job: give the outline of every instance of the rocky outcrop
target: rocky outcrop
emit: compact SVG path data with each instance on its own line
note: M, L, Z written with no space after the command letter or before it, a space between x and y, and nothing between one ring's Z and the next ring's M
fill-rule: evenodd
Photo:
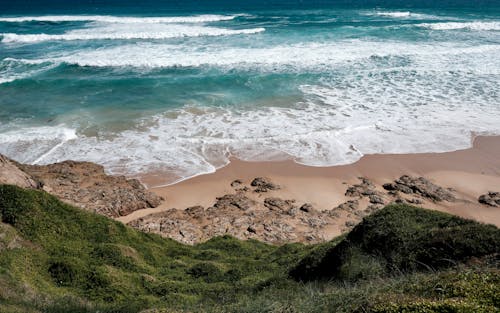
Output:
M271 210L276 210L283 213L291 215L295 214L298 208L294 205L295 201L293 200L285 200L275 197L269 197L271 198L266 198L264 201L264 206Z
M482 195L478 198L478 202L484 204L495 207L500 206L500 192L491 192L491 191L486 194Z
M267 197L262 199L260 194L255 193L240 180L231 182L232 187L239 191L216 198L214 204L206 209L200 206L192 207L183 210L171 209L164 212L149 215L130 222L129 225L143 231L155 233L189 244L193 244L205 241L215 236L220 236L228 234L241 239L257 239L268 243L277 244L293 242L315 243L325 241L327 228L337 222L337 217L329 215L328 211L315 210L311 204L307 203L298 204L293 200L282 199L278 197ZM270 183L267 179L265 184L257 183L257 188L264 187L269 190ZM255 182L263 181L257 178Z
M247 210L255 204L255 202L247 197L242 193L235 194L228 194L217 198L217 202L213 205L216 208L225 210L228 209L236 208L243 211Z
M360 197L373 195L377 193L375 189L375 185L368 179L363 177L359 177L359 178L361 180L361 184L356 184L347 188L345 195L349 197Z
M87 210L111 217L117 217L127 215L134 211L147 208L153 208L158 206L163 201L160 197L146 190L144 186L137 180L133 179L128 179L123 176L112 176L105 174L103 167L94 163L84 162L65 161L65 162L41 166L33 165L26 165L18 164L19 168L26 173L36 181L39 187L52 194L64 201Z
M267 178L261 177L257 177L251 182L251 186L256 188L253 190L256 192L267 192L271 190L276 190L280 189L280 186L273 183Z
M31 176L24 172L16 166L16 164L6 157L0 154L0 184L9 184L24 188L40 188L39 183L34 180Z
M385 204L389 202L385 198L384 194L376 189L376 187L374 183L368 179L364 177L359 177L362 183L349 186L344 194L349 197L356 197L360 199L366 197L371 204ZM350 202L346 202L344 205L350 205Z
M423 197L437 202L442 201L455 201L456 199L454 195L448 190L434 184L428 180L423 177L412 177L407 175L403 175L392 183L387 183L383 185L383 188L391 192L397 191L405 194L418 195Z
M358 210L359 206L359 201L357 200L350 200L343 203L342 203L333 209L334 211L339 210L349 211L352 212Z

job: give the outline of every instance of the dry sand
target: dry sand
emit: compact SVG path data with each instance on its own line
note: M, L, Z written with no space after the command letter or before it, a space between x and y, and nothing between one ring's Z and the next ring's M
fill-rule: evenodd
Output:
M237 178L249 183L254 177L263 176L282 186L281 190L273 191L273 195L286 199L294 199L301 203L308 202L321 209L330 209L349 199L344 196L347 185L357 183L360 176L366 177L379 185L389 182L405 174L426 177L438 185L454 189L457 197L465 201L450 203L439 203L425 202L425 207L455 214L500 226L500 208L490 207L477 203L478 196L489 191L500 191L500 136L482 137L473 139L473 148L443 153L400 154L366 155L357 162L349 165L326 167L314 167L297 164L292 161L264 162L247 162L235 159L231 160L230 164L214 173L199 176L168 186L149 189L167 200L157 208L140 210L117 219L125 223L144 216L171 208L183 209L194 205L211 206L217 196L235 192L230 183ZM148 182L148 177L142 177L143 181Z

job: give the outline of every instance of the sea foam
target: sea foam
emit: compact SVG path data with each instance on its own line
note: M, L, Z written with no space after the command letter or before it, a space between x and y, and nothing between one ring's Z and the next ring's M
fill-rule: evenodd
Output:
M212 66L224 70L235 69L281 72L308 71L322 72L335 66L349 62L361 62L360 65L376 62L382 58L411 58L415 64L420 64L423 68L448 70L455 69L464 69L466 64L455 63L460 59L469 55L468 62L475 71L480 71L484 73L499 73L499 68L491 65L486 67L482 66L485 60L492 60L498 64L493 56L500 52L500 45L486 44L475 46L466 46L454 44L431 44L350 40L340 42L324 43L315 43L271 46L264 48L246 48L219 46L207 47L203 50L195 49L188 45L178 45L143 43L131 44L95 50L83 50L67 55L57 56L40 59L10 59L10 60L29 64L52 63L58 64L65 63L82 66L105 67L128 67L149 68L194 67Z
M232 20L239 16L243 16L243 14L231 15L216 15L208 14L206 15L184 16L149 17L137 17L117 16L95 15L69 15L35 16L5 17L0 17L0 22L9 22L13 23L30 22L34 21L37 22L76 22L80 21L84 22L88 22L92 21L97 22L113 23L140 24L174 23L201 23L223 21Z
M186 106L134 122L138 126L116 134L103 131L92 137L64 131L62 126L13 131L0 135L0 152L26 162L44 164L67 159L86 160L103 164L110 173L134 175L157 171L165 171L174 176L168 183L205 173L209 173L226 164L232 155L247 160L292 159L299 163L315 166L324 166L352 163L365 154L382 153L442 152L470 147L470 131L477 133L500 133L498 121L500 107L496 106L496 92L500 87L496 75L482 73L483 69L471 63L470 68L461 70L458 66L452 72L448 71L455 60L435 53L434 57L417 56L412 66L398 67L399 58L380 59L376 56L356 65L349 65L342 73L316 84L304 84L299 87L304 99L288 107L274 107L270 102L268 106L246 109L198 106ZM481 93L477 89L477 81L481 78ZM471 59L482 59L471 54ZM476 52L485 51L476 46ZM386 70L388 64L395 65Z
M44 70L60 66L48 75L42 75L32 90L32 97L53 92L57 111L33 102L41 108L42 115L24 120L8 119L9 124L0 125L0 152L22 162L44 164L70 159L92 161L104 165L109 173L133 176L150 172L169 172L168 183L205 173L209 173L226 164L232 155L247 160L291 159L307 165L322 166L351 163L368 153L440 152L470 147L470 133L499 134L500 46L494 39L497 25L491 21L450 23L448 18L439 23L407 23L411 19L436 19L416 12L370 12L370 15L403 21L388 39L385 26L369 26L382 29L382 36L365 36L365 29L339 27L340 32L315 34L310 27L301 31L297 25L274 24L262 35L254 35L272 22L239 22L236 16L144 17L32 17L2 18L0 22L49 21L84 21L83 27L56 34L5 34L2 43L8 57L0 61L0 82L35 77ZM409 39L406 32L415 33L413 27L486 30L489 36L471 36L465 31L445 38L446 33L427 31L428 36ZM113 115L118 106L125 117L118 130L99 117L100 112ZM38 50L29 45L5 44L48 41L86 40L90 42L51 42ZM0 88L14 94L25 86L20 84L3 84ZM49 126L46 117L54 115L61 125ZM61 31L66 25L44 25L42 29L54 27L53 32ZM236 23L200 24L232 18ZM67 86L78 94L60 96ZM7 25L9 31L27 25ZM129 114L129 105L142 111ZM176 36L187 36L179 40L163 40ZM72 104L58 103L56 99L66 99ZM180 96L170 90L178 85ZM355 11L355 19L362 19L360 11ZM82 93L78 93L80 81L84 84ZM227 37L210 37L238 34L243 36ZM125 106L119 107L122 98ZM399 31L406 35L397 37Z
M475 21L473 22L452 22L430 23L426 23L418 24L417 26L431 29L436 30L457 30L464 29L478 31L482 30L487 31L500 31L500 22L495 21L489 22Z
M369 16L388 17L386 18L401 19L439 19L440 17L438 16L420 13L407 11L372 11L368 12L362 12L362 15Z
M53 41L92 40L118 40L141 39L151 39L155 40L184 37L219 36L246 34L255 34L266 30L263 28L241 29L237 30L211 27L191 26L187 26L171 24L169 27L158 27L149 31L144 30L130 29L119 31L115 28L111 29L99 29L99 28L82 31L74 31L59 35L45 34L20 34L8 33L0 34L3 37L2 42L8 43L12 42L29 43L47 41Z

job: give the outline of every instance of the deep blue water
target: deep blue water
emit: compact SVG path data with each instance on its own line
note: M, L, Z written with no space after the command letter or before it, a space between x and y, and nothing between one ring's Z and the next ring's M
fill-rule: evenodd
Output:
M227 163L229 155L251 160L292 158L301 163L320 166L349 163L368 153L399 153L421 151L447 151L470 146L471 133L500 134L500 7L496 1L248 1L240 4L235 1L23 1L2 2L0 13L0 152L20 161L43 164L67 159L88 160L103 164L111 172L131 175L162 170L180 179L213 170Z

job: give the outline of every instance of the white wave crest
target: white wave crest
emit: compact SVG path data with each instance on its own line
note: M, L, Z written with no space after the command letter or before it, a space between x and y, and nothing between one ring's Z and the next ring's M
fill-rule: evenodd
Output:
M478 31L482 30L489 31L500 31L500 22L495 21L493 22L481 22L477 21L475 22L454 22L432 23L426 23L418 24L418 26L435 30L453 30L464 29Z
M20 62L14 59L6 58L0 62L0 84L11 82L33 76L41 73L45 71L53 68L57 66L57 63L47 62L38 62L30 63Z
M282 46L265 49L223 49L215 53L209 49L203 52L165 45L131 45L121 50L94 50L91 54L66 56L84 64L103 66L152 62L157 65L174 64L192 65L209 63L218 65L241 66L242 62L254 62L254 68L271 70L297 68L303 73L304 66L318 68L324 73L328 64L335 65L342 60L365 57L361 62L345 62L331 68L336 74L314 85L300 85L303 99L286 107L277 108L272 105L245 110L203 107L187 107L148 118L127 130L119 133L101 133L95 136L74 135L74 131L66 133L56 128L23 129L0 134L0 152L13 157L19 161L44 164L69 159L92 161L104 165L110 173L133 175L162 171L172 174L174 178L164 182L169 183L199 174L211 172L227 163L231 154L246 160L261 160L281 158L291 158L300 163L321 166L351 163L368 153L387 153L436 152L460 149L470 146L470 131L500 134L498 98L500 67L498 56L498 45L467 47L424 45L411 46L400 43L357 41L324 45ZM397 67L402 57L405 65ZM217 97L225 96L213 94L215 104Z
M440 18L438 16L426 14L407 11L376 11L374 12L364 12L360 13L363 15L370 16L376 16L393 18L400 19L436 19Z
M63 15L41 16L2 17L0 17L0 22L17 22L15 23L24 22L38 21L49 22L72 22L79 21L113 23L140 24L174 23L198 23L213 22L231 20L244 14L237 14L235 15L207 15L185 16L146 17L109 16L103 15Z
M2 42L10 43L14 42L23 43L29 43L47 41L59 41L88 40L117 40L146 39L155 40L184 37L218 36L222 36L246 34L254 34L264 32L264 28L241 29L237 30L211 27L190 26L177 25L173 24L168 27L163 27L159 29L146 30L128 29L128 31L102 31L99 29L94 29L82 31L75 31L64 34L57 35L47 34L22 34L6 33L0 34L3 37Z
M79 66L110 67L162 68L175 67L193 67L212 66L230 70L234 68L276 72L315 71L323 72L336 66L348 62L358 62L359 66L369 66L384 58L409 58L412 62L412 66L427 69L441 69L448 70L468 68L478 73L497 73L500 69L500 60L494 56L500 52L500 45L483 45L470 47L459 45L414 44L397 42L372 42L356 40L322 44L316 43L272 46L267 48L240 48L219 46L215 47L207 47L202 50L186 46L147 43L133 44L110 48L82 51L68 55L51 57L43 59L19 59L15 61L32 64L36 64L45 62L74 64ZM462 61L467 58L467 65ZM484 66L488 60L489 66Z
M411 12L407 11L398 11L396 12L377 12L374 14L380 16L397 17L409 17L413 14Z
M46 158L51 160L51 154L53 153L64 144L77 138L76 130L63 126L56 126L54 127L46 126L40 127L28 127L16 130L8 131L0 134L0 144L2 152L7 155L14 154L19 161L35 164L43 163ZM25 154L23 153L19 154L19 150L29 149L29 153Z

